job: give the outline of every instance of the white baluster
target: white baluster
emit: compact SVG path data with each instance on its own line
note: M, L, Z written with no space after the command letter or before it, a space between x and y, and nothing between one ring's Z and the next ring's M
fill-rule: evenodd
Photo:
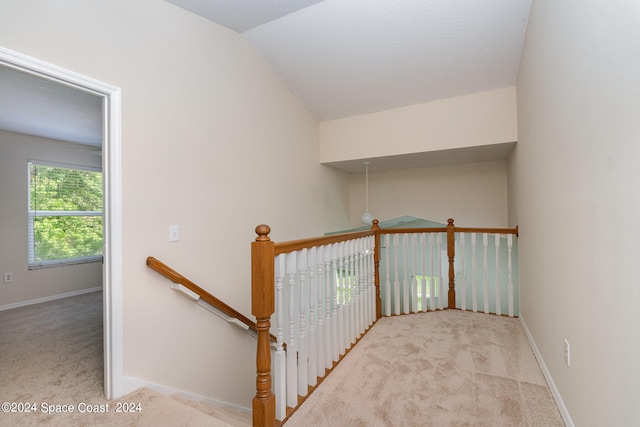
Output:
M371 236L362 239L363 258L364 271L364 280L363 284L365 289L364 297L364 303L366 307L362 323L362 333L373 323L373 319L376 311L374 274L373 261L373 253L372 242L374 242L373 236Z
M299 287L299 335L298 358L298 392L300 396L306 396L308 392L308 381L307 338L306 330L307 328L306 308L308 299L308 293L305 273L307 269L307 248L300 250L297 259L298 265Z
M324 339L325 335L324 327L325 317L324 311L325 305L325 288L324 265L324 246L318 246L316 252L316 259L317 277L318 319L316 335L317 337L316 351L317 359L317 375L324 378L325 370L325 365L324 358L326 353L325 350L325 343Z
M370 305L369 320L367 324L369 327L375 322L377 315L377 290L375 280L375 261L374 256L376 248L375 247L375 237L370 235L367 241L368 253L368 273L369 301Z
M426 264L426 233L420 233L421 259L421 275L422 277L420 282L421 290L420 294L421 296L421 307L420 307L423 312L427 312L427 289L426 285L427 281Z
M360 335L368 328L371 311L371 288L369 264L369 253L368 238L360 238L360 251L362 255L363 276L361 293L362 297L363 310L361 312L361 326Z
M501 294L500 271L500 248L501 238L500 234L495 233L495 241L496 263L495 267L496 269L496 315L501 315Z
M386 249L385 254L385 267L386 271L385 274L386 278L385 283L385 315L389 316L392 314L391 307L391 292L390 271L389 267L390 249L390 234L384 234L384 245Z
M336 334L336 321L335 298L334 294L335 286L335 276L333 276L332 261L334 253L334 248L335 244L326 245L324 252L325 274L325 358L325 369L329 369L333 366L333 362L338 360L337 348L335 345L334 338Z
M416 258L417 248L417 234L413 233L411 235L412 259L412 271L411 296L411 311L415 314L418 310L418 295L417 268Z
M403 313L406 314L410 313L410 287L409 283L408 260L408 241L409 239L408 234L402 234L403 256Z
M344 242L338 242L338 257L337 261L338 271L338 285L339 289L338 296L338 336L339 334L338 345L339 351L341 355L345 354L346 344L346 337L345 330L348 324L348 314L345 309L346 300L345 296L346 292L344 269L344 254L345 250L344 246Z
M489 314L489 302L488 281L488 260L487 256L488 252L488 234L483 232L483 249L484 257L483 262L484 270L484 312Z
M274 384L274 393L276 397L276 419L283 420L286 416L287 397L286 396L286 354L283 347L284 337L284 315L285 309L283 305L283 281L285 274L285 254L279 254L275 260L276 292L276 351L274 357L274 374L273 378Z
M332 245L331 273L332 285L332 311L334 318L334 323L332 333L333 360L338 362L341 351L341 332L342 328L341 315L341 310L339 306L339 296L338 289L340 285L338 273L338 259L339 255L338 253L340 245L338 242Z
M471 236L472 254L472 308L473 312L477 312L478 307L477 300L477 276L476 253L476 247L477 249L476 238L477 234L472 232Z
M365 313L367 308L365 304L366 298L366 276L365 261L366 263L363 244L363 238L359 238L354 240L354 255L356 274L354 279L356 286L356 301L355 320L354 337L357 339L362 335L364 322ZM355 338L353 342L355 343Z
M436 241L437 243L437 257L438 273L438 285L439 289L438 294L438 309L444 309L445 302L447 299L447 293L445 289L445 282L443 279L442 256L442 240L443 234L438 232ZM444 270L448 272L448 269Z
M435 259L435 253L434 249L435 239L435 233L430 233L429 236L430 258L430 291L429 296L430 308L433 312L436 308L435 303L435 277L436 277L434 265Z
M316 273L316 268L317 248L313 247L308 250L307 256L308 254L309 280L309 332L307 349L308 347L308 385L313 386L317 385L317 346L316 325L317 317L316 313L317 303L317 289L318 287Z
M287 352L289 356L287 359L287 405L291 407L296 407L298 402L297 381L297 348L295 327L296 315L295 283L296 269L296 252L291 252L286 254L285 268L288 280L289 290L289 335L287 343Z
M351 260L352 258L350 252L351 241L342 242L343 248L343 267L342 271L343 293L345 314L344 325L344 333L343 337L344 341L344 348L345 350L350 347L353 327L352 327L354 319L353 314L354 303L353 300L351 278L351 273L350 269L352 264Z
M461 293L461 310L466 312L466 302L467 294L466 283L465 260L465 252L466 246L465 237L466 239L465 233L459 233L459 235L461 246L461 252L460 256L461 264L461 273L460 277Z
M368 315L368 262L366 248L366 238L361 238L357 240L356 245L358 256L360 260L361 277L358 277L357 281L359 290L360 308L358 320L358 337L360 337L366 328L366 323Z
M360 260L360 275L357 280L359 292L360 308L359 312L357 333L359 338L366 329L369 312L369 292L368 283L369 279L368 274L368 254L366 244L366 238L357 239L356 245L358 256Z
M508 255L508 311L509 317L514 317L514 297L513 292L512 269L512 255L513 237L512 233L507 235Z
M395 265L394 272L395 276L394 285L394 314L398 315L401 314L400 289L399 274L398 257L400 234L393 234L394 252L394 261Z
M347 278L349 286L349 294L350 298L349 305L350 318L349 329L349 336L351 344L355 344L357 335L357 327L360 307L359 306L359 294L358 283L356 282L357 276L357 264L359 263L358 256L356 252L356 242L354 238L348 242L349 258L349 269Z

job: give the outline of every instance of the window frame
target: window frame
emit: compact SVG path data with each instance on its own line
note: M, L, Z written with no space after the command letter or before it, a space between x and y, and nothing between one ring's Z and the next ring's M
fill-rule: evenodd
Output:
M81 264L99 262L103 262L104 252L104 222L103 225L103 254L72 258L66 258L53 260L35 261L35 241L34 224L36 216L40 217L55 216L71 216L75 217L88 216L99 216L104 218L104 205L102 211L65 211L33 210L31 204L31 165L50 167L64 169L89 171L102 173L102 168L92 166L61 163L31 159L27 159L27 196L28 250L28 270L32 270L60 266ZM104 202L104 180L103 182L102 196Z

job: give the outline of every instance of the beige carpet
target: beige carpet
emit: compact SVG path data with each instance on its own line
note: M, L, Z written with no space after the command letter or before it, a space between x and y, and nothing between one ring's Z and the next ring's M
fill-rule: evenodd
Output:
M563 426L562 422L518 320L456 311L445 311L381 319L292 417L285 426ZM0 402L36 403L37 413L0 413L0 426L230 426L242 427L251 425L250 415L236 413L143 389L115 401L107 401L103 396L102 295L98 292L76 297L0 312ZM76 413L42 413L42 404L75 406ZM97 409L109 409L106 413L80 413L80 404L97 405ZM133 412L119 413L115 410L122 402L138 404Z
M381 319L286 423L287 427L310 426L564 426L561 417L518 320L482 314L450 310L439 312L418 314Z
M22 413L0 412L0 426L178 426L245 427L251 425L251 415L222 408L214 408L206 404L192 402L179 396L169 396L147 389L138 390L123 398L112 401L105 400L103 389L102 296L100 291L83 295L0 312L0 402L16 403L13 409L21 409ZM74 412L45 414L45 410L65 410L63 405L73 405ZM87 412L94 408L101 412ZM30 412L24 412L26 403Z

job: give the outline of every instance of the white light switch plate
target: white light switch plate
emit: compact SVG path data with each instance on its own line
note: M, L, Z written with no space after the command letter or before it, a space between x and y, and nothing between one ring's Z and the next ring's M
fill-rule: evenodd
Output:
M179 241L179 226L170 226L169 239L170 242L175 242Z

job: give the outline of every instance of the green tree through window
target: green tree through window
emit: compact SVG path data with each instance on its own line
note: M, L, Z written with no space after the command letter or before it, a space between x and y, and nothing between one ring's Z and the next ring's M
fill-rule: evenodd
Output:
M65 165L57 165L34 162L29 162L29 264L30 268L55 264L93 261L101 259L103 244L103 223L102 219L103 201L103 188L102 173L98 170Z

